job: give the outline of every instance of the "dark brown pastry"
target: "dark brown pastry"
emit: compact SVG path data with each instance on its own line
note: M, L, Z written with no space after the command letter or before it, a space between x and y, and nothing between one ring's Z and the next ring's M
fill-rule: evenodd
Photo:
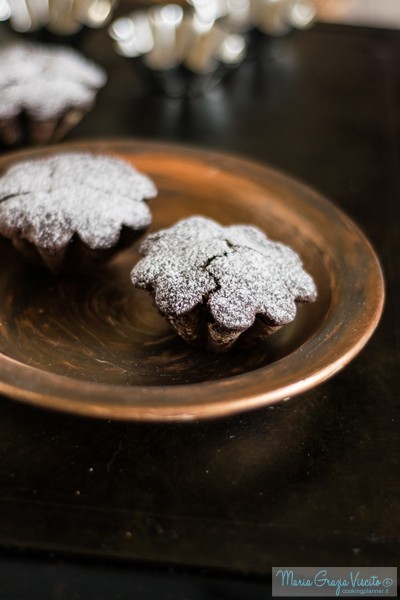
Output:
M198 215L180 221L172 227L147 236L140 246L140 251L145 257L132 269L131 278L134 286L151 292L156 306L175 328L180 336L189 343L220 352L228 350L244 331L253 331L257 338L269 335L296 317L296 302L313 302L317 297L316 287L310 275L304 270L299 256L288 246L269 240L259 228L248 225L235 225L224 227L213 220Z
M0 140L4 143L10 145L26 142L41 144L60 140L93 106L97 92L106 82L106 75L103 69L85 58L78 52L70 48L29 43L13 43L6 46L0 50Z
M12 166L0 179L0 235L12 240L14 246L35 263L45 265L55 272L81 270L108 259L118 251L133 242L151 224L151 214L146 200L158 194L154 183L147 177L122 160L109 156L75 152L55 155L48 158L19 162Z

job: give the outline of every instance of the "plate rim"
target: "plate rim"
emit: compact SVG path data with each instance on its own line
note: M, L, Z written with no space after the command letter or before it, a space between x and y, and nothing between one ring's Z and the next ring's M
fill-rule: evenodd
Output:
M279 401L296 396L324 382L346 366L364 347L377 327L383 311L385 292L383 272L377 255L372 245L360 228L345 212L316 190L282 171L256 160L238 154L172 142L162 142L132 138L90 139L66 142L49 147L25 149L0 155L0 169L7 163L27 158L34 158L58 152L85 150L98 153L123 152L132 154L145 152L160 153L173 152L202 159L223 169L224 161L229 165L236 164L259 172L262 177L271 178L297 191L317 205L327 209L354 234L362 245L373 271L369 275L374 301L372 305L364 307L364 312L369 314L368 322L360 324L352 339L348 340L340 354L321 366L302 370L303 377L270 390L254 389L247 394L242 391L243 384L260 372L279 371L279 363L299 352L304 352L313 340L318 344L318 334L325 321L313 333L302 346L273 363L245 373L216 381L163 386L127 386L92 382L50 372L31 366L0 353L0 392L10 398L34 405L79 415L111 419L141 421L183 421L214 417L220 417L273 404ZM128 404L126 390L146 398L154 399L160 392L169 400L167 404ZM225 385L225 395L217 400L201 402L198 397L200 393L206 394L221 382ZM12 382L21 370L28 375L29 389ZM194 402L182 403L182 391L189 390ZM111 406L106 402L110 394L120 402ZM64 394L60 395L59 383ZM178 396L178 402L171 401ZM84 397L85 402L78 400Z

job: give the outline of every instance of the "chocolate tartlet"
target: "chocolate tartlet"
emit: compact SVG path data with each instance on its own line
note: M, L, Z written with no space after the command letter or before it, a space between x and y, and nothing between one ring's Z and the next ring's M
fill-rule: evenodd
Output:
M48 158L20 162L10 167L0 179L0 235L12 240L15 247L36 264L45 265L55 272L65 271L84 270L100 262L107 260L119 250L131 244L151 223L151 213L145 200L156 196L157 191L153 182L124 161L110 156L76 152L54 155Z
M6 46L0 50L0 140L4 143L10 145L28 142L39 144L53 142L62 138L93 106L97 91L106 83L106 75L104 70L87 59L75 50L69 48L29 43L14 43Z
M186 342L218 352L228 351L243 332L254 333L254 339L267 336L296 318L296 302L313 302L317 295L315 283L309 274L304 270L299 256L288 246L269 240L261 230L251 225L235 225L224 227L213 220L200 216L194 216L180 221L170 228L148 235L141 244L140 251L144 258L132 269L131 278L134 286L151 292L156 306Z

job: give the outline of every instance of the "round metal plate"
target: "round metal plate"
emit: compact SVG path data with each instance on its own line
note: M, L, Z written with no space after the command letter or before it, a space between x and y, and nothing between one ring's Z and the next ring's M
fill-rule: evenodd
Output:
M312 190L274 170L231 156L177 146L129 141L106 141L71 144L7 155L0 159L1 171L16 160L45 156L56 152L79 150L118 155L152 177L159 189L159 196L152 201L153 229L173 224L178 219L193 214L203 214L224 223L250 223L258 225L273 239L289 244L300 254L306 267L317 283L319 295L316 304L301 306L295 321L270 337L266 343L251 350L238 348L225 355L217 355L190 347L177 337L153 306L149 295L132 287L128 274L138 257L135 248L122 253L103 270L86 277L57 277L28 266L7 241L1 241L0 291L0 391L10 397L41 406L82 414L109 418L143 420L179 420L218 416L273 403L304 391L322 382L342 368L361 350L376 327L382 311L384 291L381 269L371 246L356 226L339 210Z

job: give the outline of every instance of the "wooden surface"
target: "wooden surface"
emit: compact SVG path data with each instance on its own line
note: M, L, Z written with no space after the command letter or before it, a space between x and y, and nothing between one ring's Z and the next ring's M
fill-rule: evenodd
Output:
M150 96L124 60L113 56L102 32L86 37L83 49L109 69L109 84L101 93L97 108L68 136L71 141L84 137L137 136L157 140L178 141L236 153L276 166L311 185L334 201L358 223L372 241L382 261L389 293L382 323L366 348L350 366L325 384L292 401L242 415L215 421L175 425L131 424L93 420L47 412L3 399L0 410L0 545L23 575L25 558L34 552L44 560L36 569L55 598L51 577L45 580L46 564L66 555L77 562L83 554L105 564L112 559L123 559L133 564L184 565L198 573L204 568L221 570L226 585L242 572L249 579L268 576L273 565L396 565L399 561L399 313L399 232L400 152L400 33L321 25L267 45L257 61L248 62L223 85L207 96L189 101ZM85 599L97 588L99 598L105 597L95 571L87 570ZM133 596L110 567L109 575L123 599ZM146 589L152 592L152 569L147 572ZM249 583L247 598L256 593ZM61 590L59 598L74 597ZM134 567L120 567L126 575Z

